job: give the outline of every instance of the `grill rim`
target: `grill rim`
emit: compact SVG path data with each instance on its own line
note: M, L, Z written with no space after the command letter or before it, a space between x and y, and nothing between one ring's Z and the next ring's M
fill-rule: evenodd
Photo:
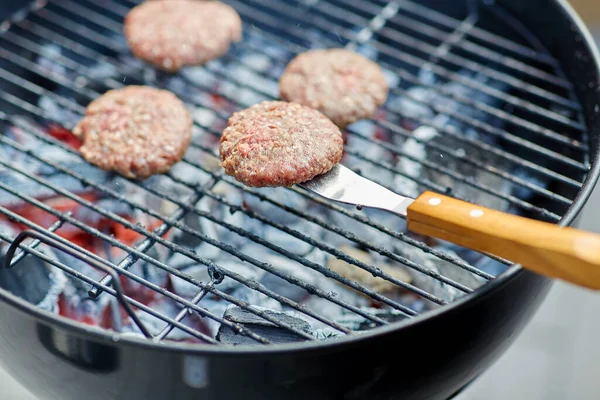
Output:
M195 356L214 355L247 356L261 354L273 355L315 351L326 349L339 349L346 345L363 343L383 335L405 330L410 327L423 324L443 314L455 312L476 304L492 293L529 272L517 264L512 264L506 271L472 292L439 308L427 311L401 321L378 327L352 335L347 335L331 340L294 343L273 344L266 346L257 346L243 345L235 346L222 344L218 346L192 344L181 342L160 341L156 342L135 336L124 336L119 333L113 334L106 330L54 314L24 300L5 290L0 288L0 300L40 322L44 322L56 328L63 329L77 336L87 335L86 339L91 339L115 345L116 343L149 350L182 353ZM578 193L564 215L555 223L560 226L569 226L573 225L592 194L600 177L600 139L593 147L591 135L587 135L591 161L590 167ZM555 0L556 6L562 10L581 34L592 59L590 64L595 65L596 71L600 76L600 49L596 46L590 31L574 8L565 0ZM549 278L539 277L546 280L551 281Z

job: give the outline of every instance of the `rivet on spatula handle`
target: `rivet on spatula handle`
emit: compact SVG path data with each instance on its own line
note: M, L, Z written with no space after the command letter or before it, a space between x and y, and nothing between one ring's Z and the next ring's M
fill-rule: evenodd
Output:
M600 290L600 235L508 214L431 192L424 192L407 209L408 229L417 233L448 241L464 247L505 258L539 274L567 281L588 288Z

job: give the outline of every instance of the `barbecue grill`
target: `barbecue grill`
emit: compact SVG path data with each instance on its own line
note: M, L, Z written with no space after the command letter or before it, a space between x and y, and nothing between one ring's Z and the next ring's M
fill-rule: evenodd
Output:
M318 47L347 47L378 60L393 86L387 103L371 121L360 121L347 129L344 164L388 188L407 195L424 188L529 217L572 226L598 179L598 54L581 22L565 1L477 1L228 0L244 20L244 40L221 59L168 76L133 58L122 35L122 19L136 3L129 0L48 0L27 3L3 1L6 21L0 26L0 236L5 267L0 274L0 360L28 389L44 398L76 399L161 398L383 398L448 399L475 378L512 343L544 298L552 282L502 260L408 233L402 219L334 204L300 188L256 190L245 187L218 169L218 138L230 114L257 102L277 97L277 79L288 61L301 51ZM195 120L193 144L185 158L166 175L132 182L85 164L78 152L79 141L68 132L83 114L87 104L107 90L130 84L142 84L170 89L187 104ZM334 262L350 270L362 269L387 290L331 267Z

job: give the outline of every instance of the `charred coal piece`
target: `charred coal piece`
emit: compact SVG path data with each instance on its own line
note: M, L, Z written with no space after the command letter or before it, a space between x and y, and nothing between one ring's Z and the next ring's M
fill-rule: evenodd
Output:
M250 330L255 333L268 339L273 343L281 343L305 341L306 339L301 337L287 329L279 326L239 307L234 307L227 310L224 315L224 319L240 325ZM218 333L216 339L225 344L242 345L255 345L259 343L244 335L237 333L228 326L221 325ZM303 320L284 313L271 311L263 311L270 317L275 318L283 324L290 327L310 333L312 330L310 324Z
M44 309L50 311L55 311L56 304L58 296L65 287L66 278L62 271L51 267L42 260L34 256L27 256L13 267L8 269L0 268L0 287L23 299ZM4 256L1 257L0 263L4 264Z

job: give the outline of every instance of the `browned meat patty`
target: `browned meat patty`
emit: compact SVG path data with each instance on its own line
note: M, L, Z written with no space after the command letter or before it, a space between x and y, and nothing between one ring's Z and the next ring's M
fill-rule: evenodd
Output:
M109 91L89 104L84 117L75 128L73 132L83 140L80 150L84 158L89 162L105 170L115 171L126 177L142 179L152 175L166 172L183 157L191 141L192 117L182 102L172 92L141 86L129 86L122 89Z
M305 105L320 111L335 123L342 128L360 119L368 118L373 115L377 108L385 102L389 89L383 73L378 65L364 56L345 49L309 50L300 54L289 63L280 80L280 96L284 100Z
M233 114L221 138L220 150L221 164L227 173L248 186L261 187L291 186L311 179L328 171L341 160L343 149L343 141L340 129L321 113L313 109L298 104L276 101L266 101L239 112Z
M170 1L147 1L133 8L125 17L124 32L133 54L137 57L167 72L174 72L185 66L202 65L227 53L232 42L237 42L241 39L242 23L240 17L232 7L217 1L177 0Z

